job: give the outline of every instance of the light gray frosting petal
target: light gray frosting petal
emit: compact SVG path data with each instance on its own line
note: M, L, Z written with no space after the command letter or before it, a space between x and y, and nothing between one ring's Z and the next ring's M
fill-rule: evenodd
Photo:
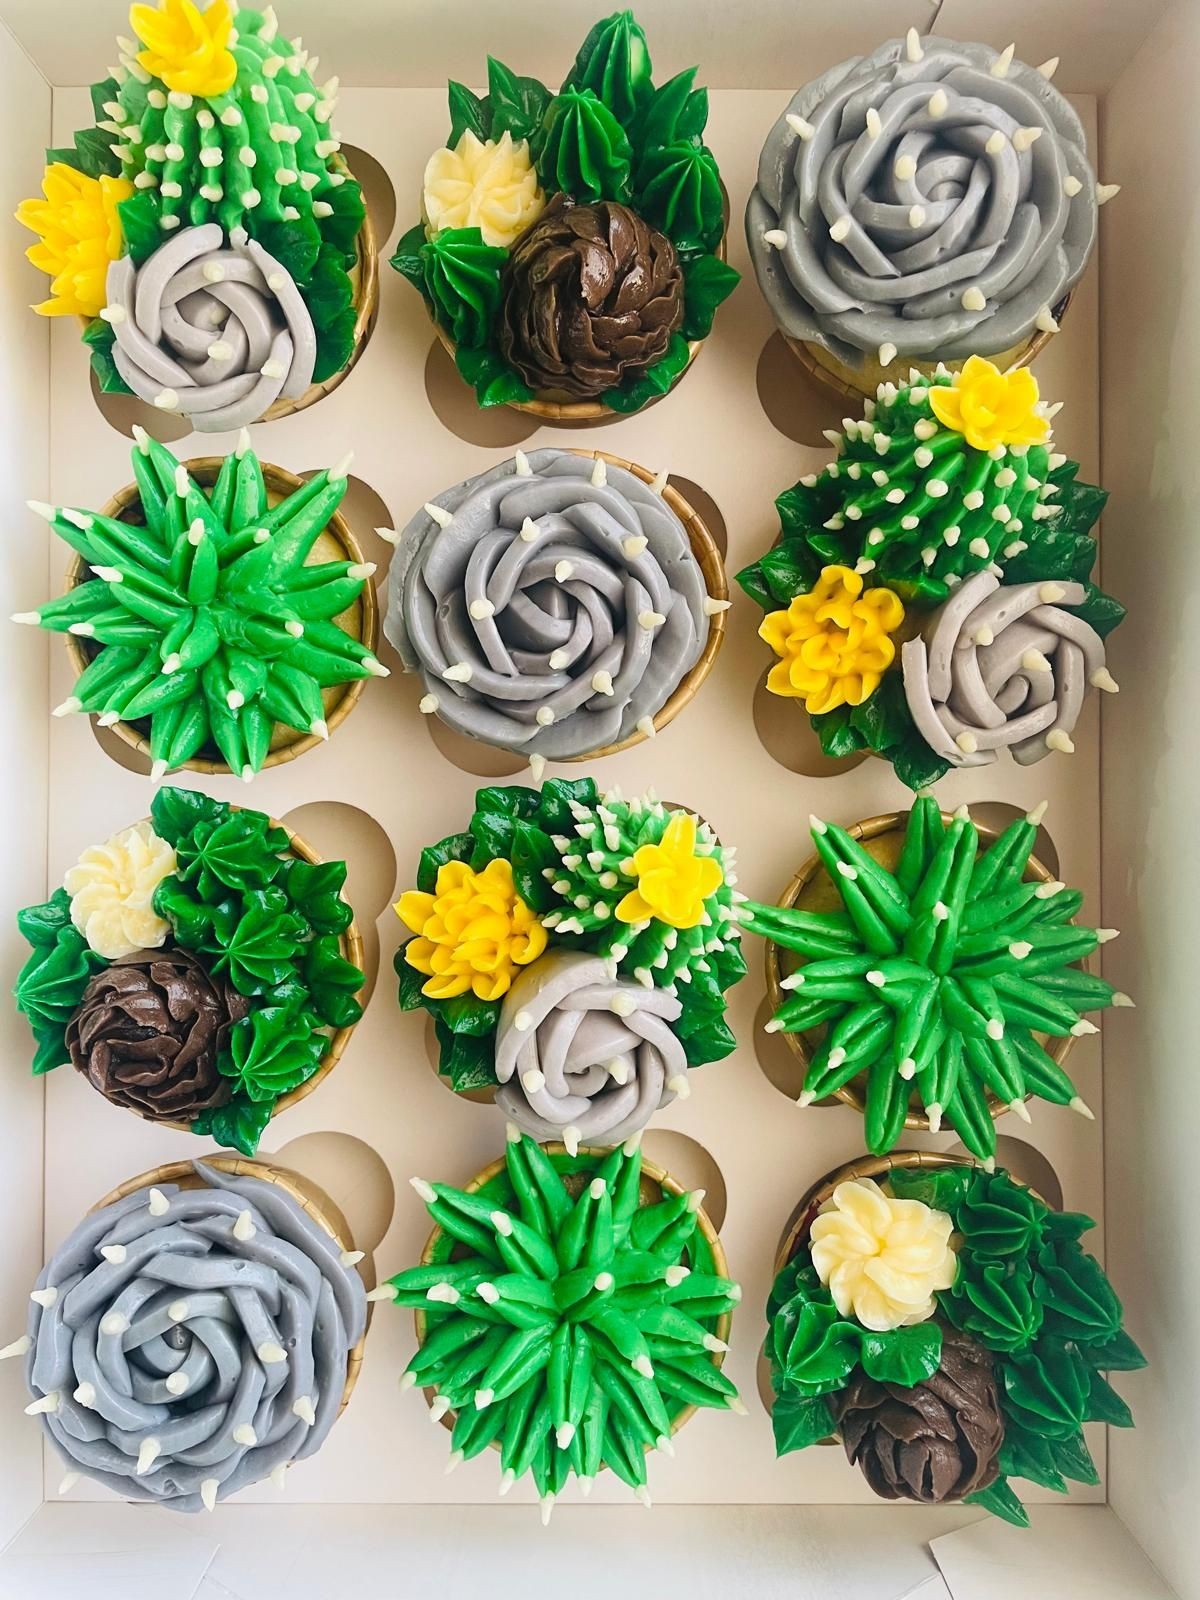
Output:
M907 60L905 41L893 39L868 56L843 62L799 90L766 139L746 214L747 240L762 292L784 333L822 346L852 368L890 343L903 358L948 360L1011 349L1030 337L1042 309L1053 309L1082 274L1095 240L1097 201L1082 125L1073 108L1039 71L1014 59L1002 76L992 72L999 54L989 46L928 36L920 40L921 60ZM803 139L786 120L790 113L804 120L812 134ZM982 310L963 306L967 290L985 297ZM1019 129L1038 129L1031 143L1013 141ZM784 242L768 243L764 235L779 233Z
M508 461L440 495L434 503L452 517L444 527L424 509L404 529L391 565L384 631L408 669L420 673L441 717L453 728L485 742L554 760L582 756L630 736L644 718L653 718L699 659L709 630L704 579L682 523L661 497L628 470L608 464L605 484L592 483L593 461L567 451L546 449L530 453L528 476ZM665 620L650 628L637 620L649 612ZM538 531L531 541L520 534L530 521Z
M341 1247L282 1187L252 1176L234 1176L197 1162L194 1169L208 1186L190 1191L163 1184L167 1208L151 1210L149 1190L141 1190L85 1218L46 1264L36 1286L59 1291L47 1308L31 1301L26 1376L33 1398L57 1394L57 1408L40 1417L66 1463L130 1499L152 1500L178 1510L200 1510L202 1483L216 1479L221 1498L316 1450L340 1410L349 1357L365 1326L366 1298L359 1274L341 1261ZM137 1462L147 1439L157 1441L157 1453L139 1475ZM243 1239L233 1230L244 1212L254 1231ZM125 1247L116 1262L99 1254L113 1245ZM188 1379L180 1395L166 1385ZM274 1343L285 1359L270 1359Z

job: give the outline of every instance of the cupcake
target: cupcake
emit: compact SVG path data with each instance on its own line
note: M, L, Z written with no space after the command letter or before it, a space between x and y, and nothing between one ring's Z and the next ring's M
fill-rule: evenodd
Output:
M723 639L728 602L722 557L702 520L665 479L602 454L549 448L517 456L447 491L425 505L402 532L390 567L385 632L407 670L419 673L426 689L419 708L473 739L525 755L539 778L547 761L572 761L610 753L653 736L688 702L707 674Z
M1145 1357L1123 1327L1122 1306L1098 1261L1083 1249L1079 1236L1096 1225L1087 1216L1057 1212L1008 1174L924 1153L901 1152L886 1162L855 1162L829 1176L803 1201L768 1303L767 1353L774 1396L772 1418L778 1455L837 1437L875 1495L927 1505L958 1502L979 1506L1020 1527L1029 1519L1009 1480L1018 1477L1064 1494L1071 1482L1094 1485L1100 1480L1083 1435L1085 1422L1132 1427L1132 1413L1103 1374L1145 1367Z
M376 301L375 245L359 186L348 173L331 120L337 100L336 77L319 89L311 75L317 59L279 35L273 9L239 11L225 0L214 0L202 11L188 0L132 5L129 22L136 40L120 40L121 65L91 91L97 124L75 134L72 146L50 152L41 198L22 203L17 220L40 236L27 257L52 278L50 298L33 309L43 314L79 316L101 390L129 394L182 417L198 432L223 432L304 408L338 383L365 345Z
M134 1500L185 1512L208 1510L246 1486L268 1479L280 1484L289 1465L316 1453L349 1397L361 1359L367 1307L352 1238L330 1201L297 1175L274 1166L219 1156L206 1163L175 1163L127 1183L93 1208L48 1260L31 1293L27 1333L0 1353L24 1358L30 1405L66 1470L60 1494L83 1477Z
M766 140L746 214L747 243L762 292L781 331L814 373L846 392L870 394L898 360L923 366L985 354L1005 368L1025 363L1056 329L1071 289L1085 269L1097 234L1097 209L1119 186L1098 184L1087 160L1085 134L1075 110L1050 83L1058 58L1034 70L1005 50L910 31L904 40L891 40L869 55L841 63L798 91Z
M706 823L688 812L667 809L651 796L627 800L586 780L549 781L538 791L517 787L480 789L468 828L422 850L416 889L403 894L395 908L410 935L394 958L402 1010L424 1009L434 1020L441 1072L456 1092L491 1094L510 1121L537 1139L560 1139L572 1156L584 1145L616 1145L639 1132L658 1109L690 1094L689 1068L728 1056L736 1042L724 1019L726 990L744 975L733 850L719 843Z
M14 987L17 1004L29 1019L36 1046L33 1069L39 1075L68 1061L109 1101L154 1122L197 1133L252 1156L271 1116L307 1095L336 1064L361 1013L362 947L351 908L341 895L347 865L321 861L298 837L260 812L229 806L191 790L162 788L155 795L149 818L84 851L48 902L18 912L17 927L32 949Z
M558 93L488 57L488 93L481 99L460 83L449 84L450 133L424 169L421 220L402 237L391 264L421 292L437 331L482 406L512 404L554 422L600 420L642 409L668 392L694 358L739 275L724 261L725 197L715 158L702 139L708 115L707 91L694 86L694 67L655 87L646 37L629 10L594 25Z
M583 1150L573 1157L554 1144L545 1148L513 1129L504 1156L462 1189L411 1179L436 1225L417 1267L396 1274L367 1297L416 1309L418 1349L402 1377L402 1388L424 1388L434 1417L451 1428L450 1468L492 1446L499 1451L501 1495L527 1473L534 1481L545 1523L572 1475L586 1495L600 1470L608 1467L648 1507L647 1457L655 1449L674 1456L672 1437L699 1406L744 1411L734 1385L721 1370L733 1310L742 1294L729 1279L720 1240L702 1208L704 1190L685 1191L665 1173L642 1161L637 1139L608 1152Z
M1104 639L1126 612L1090 579L1098 549L1091 531L1107 500L1106 491L1078 480L1079 464L1053 451L1051 419L1057 410L1041 401L1036 379L1024 369L1005 375L982 357L971 357L960 370L881 385L860 423L845 418L843 433L828 432L837 458L778 497L782 535L771 551L736 575L744 590L769 613L758 631L778 658L767 678L768 691L802 702L827 756L840 757L865 749L891 762L902 781L918 791L952 768L991 764L1006 749L1020 765L1075 750L1072 735L1088 690L1118 691L1106 662Z
M328 738L354 707L366 677L388 675L374 654L378 618L369 564L337 509L345 492L349 459L304 481L258 459L244 432L233 455L183 463L138 428L133 482L98 513L29 502L76 553L63 597L13 619L66 634L78 682L54 716L88 712L149 758L156 781L172 769L234 773L249 782L261 768L294 758Z
M777 907L750 902L741 908L745 925L768 940L767 984L775 1011L766 1031L783 1032L805 1065L801 1106L834 1095L863 1112L868 1148L878 1156L894 1149L904 1127L953 1128L969 1151L988 1166L995 1162L995 1117L1010 1109L1029 1122L1026 1098L1038 1097L1093 1117L1060 1064L1074 1038L1099 1031L1083 1013L1134 1003L1082 964L1117 932L1074 923L1084 896L1053 877L1031 853L1045 804L997 834L971 821L965 805L948 817L928 795L920 795L907 818L883 816L848 830L812 817L816 857L801 867Z

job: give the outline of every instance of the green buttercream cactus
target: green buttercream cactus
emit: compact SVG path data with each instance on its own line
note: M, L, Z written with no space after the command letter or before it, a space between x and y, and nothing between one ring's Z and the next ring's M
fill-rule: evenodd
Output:
M621 414L635 411L668 392L689 364L691 343L708 337L716 309L739 280L720 255L725 228L724 195L715 158L703 140L708 114L707 92L694 86L694 67L655 87L645 34L627 10L596 23L558 93L489 57L487 93L481 97L459 82L449 85L450 132L445 146L433 153L424 171L421 220L402 237L391 264L420 291L434 320L454 344L457 367L483 406L551 400L558 404L598 402Z
M759 632L780 659L767 682L772 692L802 701L826 754L839 758L866 749L884 757L913 790L929 786L952 767L988 765L1006 748L1021 765L1074 749L1072 734L1088 689L1117 690L1105 660L1104 639L1123 618L1124 608L1090 581L1098 550L1092 531L1108 497L1103 489L1077 481L1078 464L1053 451L1050 408L1026 368L1006 375L976 356L961 371L883 384L861 421L845 418L842 432L828 431L837 458L777 498L782 533L774 548L737 574L741 587L769 613ZM884 603L904 607L903 629L865 673L852 621ZM836 578L845 592L848 614L824 605L814 614L810 598L824 595ZM823 671L812 672L813 652L819 650Z
M730 1314L741 1298L739 1286L727 1279L710 1229L701 1226L703 1191L682 1192L668 1179L653 1204L644 1199L641 1155L636 1141L605 1154L586 1150L573 1157L547 1149L510 1127L505 1164L497 1174L467 1190L411 1179L437 1226L421 1265L388 1279L368 1296L418 1310L420 1345L401 1382L431 1391L433 1416L453 1416L451 1467L495 1445L499 1452L501 1494L527 1473L536 1485L545 1522L572 1475L586 1494L601 1469L610 1469L648 1506L647 1458L655 1448L673 1454L671 1436L688 1407L744 1410L733 1383L720 1371Z
M642 1129L656 1111L691 1092L688 1069L729 1055L736 1043L725 1019L726 991L745 974L733 854L698 817L668 810L656 800L603 796L590 780L550 780L538 791L516 786L481 789L466 831L450 835L422 851L414 889L402 894L395 909L412 936L395 955L401 1008L426 1010L434 1019L442 1072L457 1092L494 1088L497 1106L534 1138L561 1140L569 1149L620 1143Z
M198 431L222 431L258 419L280 398L293 399L347 368L362 339L354 273L365 212L360 186L347 172L332 119L337 102L338 80L315 81L316 56L279 34L274 10L235 12L225 0L213 0L204 10L181 0L131 6L132 39L119 39L120 64L90 92L97 126L75 134L72 146L47 152L46 202L26 201L20 219L44 237L31 258L55 278L56 311L82 314L96 374L104 390L130 393L189 417ZM235 303L208 291L227 276L243 286Z
M357 604L375 565L357 560L310 560L345 494L348 462L320 472L272 506L259 460L245 435L206 490L169 451L140 430L132 457L142 521L118 520L92 512L34 504L87 566L87 575L62 597L15 619L81 638L93 652L71 695L54 714L95 713L103 726L125 721L146 729L155 779L199 755L222 760L247 782L262 768L278 728L329 737L324 691L387 671L365 643L337 623Z
M107 1099L154 1121L171 1122L252 1156L277 1103L313 1077L331 1053L334 1033L358 1022L364 974L344 953L354 913L343 897L345 862L310 862L294 850L285 831L260 812L230 806L193 791L164 787L155 794L151 818L86 851L48 902L18 912L18 929L33 948L14 988L18 1006L29 1018L36 1045L34 1071L41 1074L69 1060Z
M1028 871L1044 806L1019 819L985 848L965 806L946 819L929 795L914 802L896 870L890 871L844 829L813 817L811 837L844 909L821 913L749 903L741 908L747 927L802 959L781 984L789 995L766 1028L810 1036L801 1106L855 1084L864 1096L867 1145L875 1155L894 1149L910 1110L923 1110L933 1132L947 1121L984 1164L995 1161L994 1108L1008 1108L1029 1121L1026 1097L1039 1097L1091 1117L1091 1112L1042 1038L1064 1040L1098 1031L1084 1013L1133 1001L1078 965L1116 933L1075 925L1083 895Z
M1143 1368L1146 1359L1123 1327L1123 1307L1098 1262L1081 1247L1080 1236L1095 1225L1087 1216L1057 1213L1007 1173L963 1165L899 1165L881 1183L858 1178L839 1183L798 1239L794 1253L778 1274L767 1306L776 1446L780 1455L837 1434L875 1493L889 1499L977 1504L1020 1527L1029 1519L1009 1480L1019 1477L1062 1493L1070 1481L1096 1484L1097 1473L1081 1430L1088 1421L1131 1427L1132 1413L1103 1374Z

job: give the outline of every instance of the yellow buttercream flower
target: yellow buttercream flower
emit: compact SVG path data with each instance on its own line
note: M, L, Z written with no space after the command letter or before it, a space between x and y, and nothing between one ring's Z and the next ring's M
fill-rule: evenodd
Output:
M827 713L844 704L859 705L874 692L895 656L895 644L889 636L902 625L905 608L896 593L882 586L863 591L863 577L845 566L825 566L814 590L793 599L787 609L768 614L758 632L781 659L768 673L767 689L782 696L802 698L809 714Z
M176 870L176 853L169 843L158 835L146 819L100 845L90 846L64 877L64 886L71 899L71 920L95 952L111 961L143 949L157 949L165 943L171 926L153 910L153 896L160 882Z
M675 813L669 822L659 843L640 846L632 858L638 886L623 897L614 912L618 920L631 924L655 919L680 930L699 926L704 915L704 903L723 883L723 868L713 855L696 855L697 819L684 813Z
M1028 446L1045 442L1051 430L1048 420L1036 411L1039 400L1038 381L1026 367L1004 374L992 363L977 355L969 358L951 386L932 384L929 390L930 405L937 419L946 427L961 433L972 448L985 452L1002 445Z
M173 91L207 98L222 94L231 88L237 76L237 62L228 47L234 22L227 0L213 0L202 13L192 0L162 0L159 7L135 3L130 10L130 27L146 47L138 56L139 65Z
M842 1182L835 1189L831 1201L813 1223L810 1232L810 1254L819 1278L828 1286L841 1316L854 1316L866 1329L884 1331L926 1320L936 1311L935 1292L952 1288L957 1272L957 1256L951 1243L952 1217L919 1201L890 1197L872 1180Z
M41 315L75 315L94 318L106 303L106 277L109 263L121 254L123 238L116 207L135 192L125 178L106 176L95 179L61 162L46 168L42 185L43 199L24 200L15 213L18 222L40 236L40 241L25 252L31 263L52 278L52 297L32 308Z
M477 874L465 862L451 861L439 867L434 895L413 890L403 894L395 908L401 919L416 936L404 947L407 964L428 977L421 993L432 999L448 999L471 992L482 1001L494 1001L506 994L519 967L534 962L547 946L547 931L516 891L510 862L498 857Z
M432 235L444 230L479 227L485 245L507 247L537 218L546 203L525 140L514 142L506 129L499 141L482 142L468 128L453 149L441 148L432 155L425 170L423 189L424 212Z

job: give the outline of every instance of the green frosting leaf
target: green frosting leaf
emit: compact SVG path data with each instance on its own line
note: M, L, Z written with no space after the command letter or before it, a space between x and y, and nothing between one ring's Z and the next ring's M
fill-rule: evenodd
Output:
M399 981L398 994L399 1003L402 1010L409 1011L424 1008L425 999L420 992L426 976L420 973L408 963L405 957L405 946L401 945L396 951L393 958L393 967Z
M73 927L70 910L70 898L64 888L58 888L47 902L17 911L16 918L18 930L28 943L36 947L53 947L58 940L60 933Z
M62 1042L62 1032L77 1008L90 977L108 963L92 951L81 934L69 925L59 929L53 943L38 943L21 969L14 990L17 1006L28 1018L41 1040ZM62 1047L58 1061L67 1060L67 1052Z
M1085 1419L1093 1376L1076 1347L1059 1340L1041 1339L1034 1351L1009 1357L999 1367L1004 1386L1004 1407L1025 1429L1049 1438L1066 1438L1077 1433Z
M429 296L426 284L425 257L423 251L427 238L424 222L418 222L401 236L396 249L390 260L390 265L413 285L429 301Z
M1085 1358L1094 1369L1101 1371L1125 1371L1140 1370L1147 1365L1147 1358L1136 1343L1125 1331L1121 1331L1105 1343L1089 1345L1084 1352Z
M941 1362L942 1334L940 1326L934 1320L877 1333L866 1331L861 1334L861 1365L868 1376L879 1382L914 1387L937 1372Z
M597 23L589 32L563 85L563 91L582 89L593 93L613 114L620 124L629 126L652 93L652 65L645 34L630 11L624 9Z
M293 220L265 223L260 230L260 239L264 247L298 283L305 282L316 269L321 250L322 236L314 218L303 216Z
M88 128L74 132L72 146L61 148L48 148L45 152L46 166L62 163L90 177L118 176L122 165L113 150L117 138L113 133L97 128Z
M793 1297L777 1307L772 1316L768 1342L773 1385L778 1395L788 1391L806 1397L829 1394L841 1389L859 1362L861 1342L866 1336L859 1325L842 1317L833 1303L832 1296L823 1288L813 1289L808 1281L798 1282Z
M496 1086L493 1035L483 1037L463 1032L454 1032L438 1017L435 1023L435 1031L439 1047L439 1072L448 1079L456 1094Z
M975 1337L989 1349L997 1351L1018 1351L1027 1348L1037 1334L1042 1322L1043 1307L1035 1292L1033 1276L1023 1264L1019 1267L981 1260L962 1253L956 1287L941 1297L942 1311L955 1326Z
M225 819L230 808L196 790L167 785L157 788L152 799L150 809L155 831L176 849L203 823L211 827Z
M460 347L477 348L488 344L500 301L500 281L507 254L503 248L485 245L479 228L446 229L421 247L426 292L438 320Z
M630 131L631 143L644 155L664 146L679 142L699 142L708 121L708 97L705 88L693 89L697 68L693 67L682 71L656 89L644 103Z
M230 1030L228 1043L217 1064L222 1074L235 1080L240 1091L252 1103L273 1105L276 1099L296 1088L317 1070L326 1041L322 1035L313 1031L307 1019L283 1007L269 1006L253 1010Z
M810 723L817 735L823 753L832 758L839 759L863 749L866 743L865 737L853 723L851 707L843 706L830 713L810 716Z
M999 1477L987 1488L973 1493L964 1497L963 1504L977 1505L1016 1527L1026 1528L1029 1524L1029 1515L1004 1477Z
M888 1187L896 1198L916 1200L934 1209L942 1211L956 1217L958 1208L972 1181L973 1169L965 1164L945 1167L932 1167L895 1168L888 1175Z
M1056 1463L1053 1442L1019 1426L1010 1419L1006 1419L1003 1440L999 1456L1000 1471L1006 1478L1019 1477L1060 1493L1067 1493L1067 1484Z
M353 1025L361 1018L362 1008L357 996L364 983L364 973L341 955L339 939L333 934L324 934L311 940L304 949L301 971L302 978L310 994L312 1004L322 1022L339 1029Z
M467 87L452 79L448 86L448 103L451 120L451 129L446 145L452 149L456 147L464 132L469 130L483 143L490 137L491 123L490 107L487 100L482 100ZM396 258L392 258L393 267L397 265Z
M684 264L684 315L680 331L686 340L705 339L711 331L716 309L732 292L740 280L740 274L726 262L711 254L701 254Z
M955 1215L956 1226L974 1254L992 1257L1028 1257L1040 1248L1049 1215L1046 1206L1027 1189L1014 1183L1005 1171L974 1177Z
M489 56L487 61L489 90L488 101L490 120L488 137L498 139L506 130L514 141L531 140L540 128L550 97L549 89L537 79L518 76L501 62ZM451 105L452 118L456 121L455 108Z
M1062 1439L1049 1440L1049 1445L1054 1463L1060 1473L1069 1480L1095 1486L1100 1482L1099 1474L1085 1442L1083 1435L1079 1433Z
M315 931L324 934L341 934L353 920L353 910L341 896L348 875L345 861L327 861L312 863L293 856L284 867L282 885L290 901Z
M193 1133L210 1136L219 1145L233 1149L250 1158L255 1155L263 1132L271 1116L272 1102L253 1102L247 1096L235 1094L227 1103L218 1108L204 1112L191 1123Z
M1134 1427L1134 1420L1129 1407L1099 1372L1093 1371L1090 1375L1090 1380L1084 1421L1099 1422L1118 1427Z
M115 342L115 333L110 324L97 316L89 322L82 336L83 341L90 349L90 362L102 393L132 393L117 369L112 353Z
M716 161L708 147L682 140L655 149L645 156L637 172L637 208L646 220L666 234L684 259L713 251L724 233L724 201Z
M1099 1263L1075 1241L1047 1246L1038 1257L1039 1295L1044 1305L1047 1331L1083 1345L1105 1345L1120 1333L1122 1320L1121 1303Z
M194 886L196 894L205 901L224 898L227 888L242 892L268 887L279 875L283 866L279 851L287 848L287 837L279 830L271 830L267 818L261 813L250 810L230 811L219 821L198 823L177 846L177 875L183 883Z
M456 349L456 365L463 379L475 389L478 404L483 408L525 402L533 398L534 391L492 346L477 349L461 346Z
M231 983L243 994L253 996L262 995L286 980L292 969L305 933L303 919L288 909L286 897L278 890L253 890L244 895L241 906L227 901L215 908L213 919L213 942L219 947L214 964L214 971L228 971Z
M803 1395L793 1391L786 1391L775 1398L771 1411L772 1425L777 1457L808 1447L830 1437L834 1431L833 1421L827 1400L821 1397Z
M161 244L163 237L160 221L160 204L151 191L142 189L129 198L118 203L117 209L126 250L139 267Z
M628 379L619 387L605 392L600 399L608 408L623 414L630 414L640 409L651 401L667 393L687 366L690 358L689 342L676 332L672 337L666 354L637 379Z
M435 892L437 876L441 867L450 861L470 861L476 843L472 833L465 832L448 836L435 844L424 848L420 856L417 875L417 887L419 891L431 894Z
M582 204L604 199L625 203L631 198L632 151L626 133L613 113L590 88L565 90L548 104L540 148L537 154L537 168L543 187L548 194L562 192Z

